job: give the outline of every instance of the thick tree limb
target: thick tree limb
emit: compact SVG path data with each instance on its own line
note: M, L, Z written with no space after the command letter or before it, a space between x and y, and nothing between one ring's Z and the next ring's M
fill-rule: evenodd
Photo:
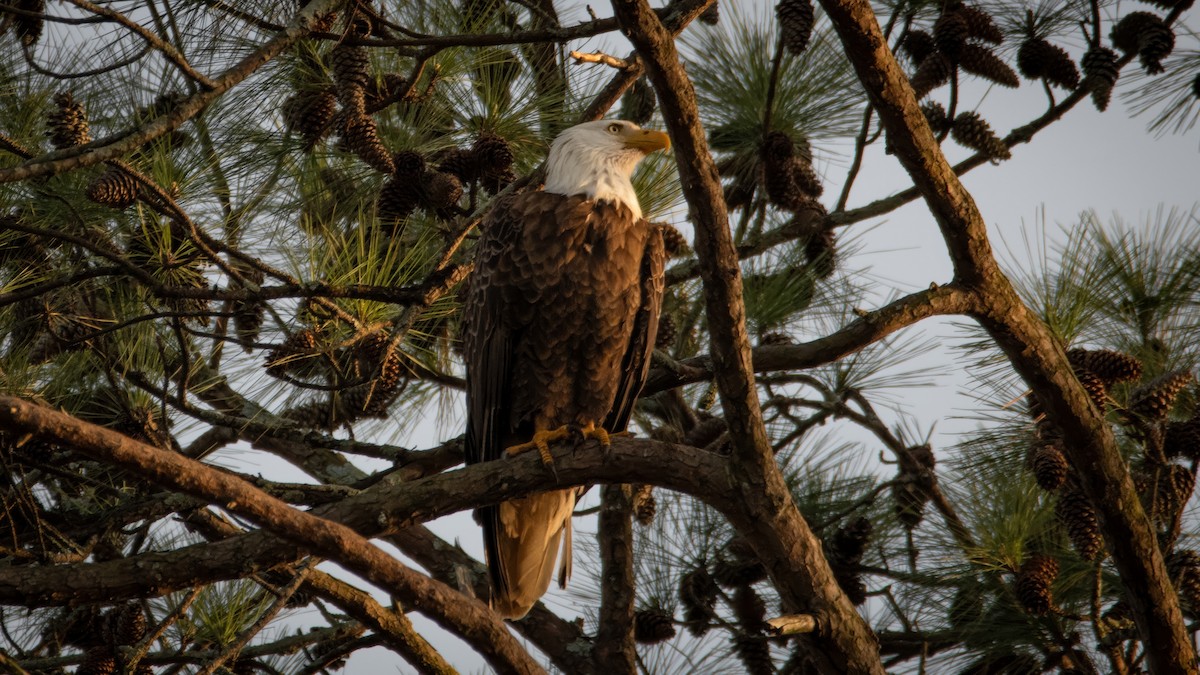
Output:
M683 191L695 229L695 246L704 287L706 314L714 350L712 355L713 369L734 448L730 471L739 493L738 508L725 514L736 527L747 536L769 571L788 609L822 614L825 629L818 640L807 640L820 670L831 673L883 673L883 669L872 632L839 587L821 551L821 545L796 508L778 467L764 426L753 374L750 344L746 328L740 268L730 230L721 182L701 125L693 86L681 63L673 39L645 0L612 0L622 31L633 43L654 86L675 151Z
M334 560L395 595L476 646L496 670L513 673L540 673L542 669L511 635L496 615L480 602L466 598L445 585L412 571L373 545L349 527L298 510L262 492L242 480L179 455L133 441L119 433L81 421L65 414L12 397L0 397L0 428L32 434L69 445L99 461L130 470L154 482L213 502L269 528L296 546ZM89 575L73 578L72 587L87 582Z
M723 511L732 510L741 499L730 484L726 458L694 448L658 442L616 438L608 452L597 452L590 444L577 451L555 450L555 474L549 473L533 453L501 462L485 463L402 484L385 483L334 504L313 509L310 513L356 530L361 536L374 537L451 513L521 496L540 489L600 482L646 482L695 495ZM236 578L299 559L304 552L299 544L270 531L257 531L225 541L192 546L168 552L149 552L122 559L97 563L0 570L0 602L43 606L100 600L105 598L158 595L203 583ZM81 452L110 453L114 443L125 451L164 452L38 406L7 397L0 397L0 427L20 433L30 432L71 444ZM122 467L148 477L160 472L143 473L135 463L121 462ZM409 603L413 608L425 611L426 603ZM220 473L201 464L204 473ZM76 433L81 426L93 429L87 433ZM232 493L219 503L238 496Z
M867 0L821 0L885 128L897 156L924 197L941 230L956 272L956 282L978 294L982 308L975 316L1006 354L1019 374L1030 384L1051 421L1062 431L1072 465L1079 467L1082 486L1100 515L1101 523L1154 673L1171 674L1196 673L1196 655L1186 631L1175 590L1168 575L1150 523L1141 506L1111 430L1092 405L1072 371L1060 344L1031 310L1021 300L996 263L986 233L986 225L976 205L944 157L919 108L909 83L891 54Z

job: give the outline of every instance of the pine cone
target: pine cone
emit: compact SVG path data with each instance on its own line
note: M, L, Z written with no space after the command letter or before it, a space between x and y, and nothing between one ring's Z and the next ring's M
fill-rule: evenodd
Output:
M119 616L116 628L115 636L117 644L124 645L134 645L145 636L147 628L147 621L145 615L137 604L130 604L123 608Z
M959 12L951 10L944 13L935 23L933 29L934 41L938 51L952 60L957 60L969 36L969 28L966 18Z
M308 365L317 350L318 338L316 331L312 329L305 329L296 332L287 337L281 345L271 351L265 360L266 372L276 377L281 377L286 374L294 372Z
M394 390L404 382L405 376L409 374L409 370L405 364L402 352L397 348L391 348L383 358L378 378L379 385L388 391Z
M390 224L388 231L389 236L396 236L399 232L399 224L415 210L420 200L418 189L419 185L413 180L407 177L403 179L397 178L388 179L381 188L377 203L377 212L380 220Z
M23 45L30 46L37 43L42 35L44 21L41 16L30 16L23 14L11 16L15 32ZM17 0L9 4L26 12L45 14L45 0Z
M656 96L652 87L642 78L638 78L623 96L620 115L622 119L628 120L640 126L647 124L651 119L656 108ZM712 8L717 7L714 2Z
M375 121L371 116L363 115L350 118L346 131L345 140L350 150L367 164L382 173L391 174L395 171L392 155L383 144L378 135Z
M1136 471L1133 476L1135 487L1146 511L1152 518L1153 522L1170 527L1175 523L1195 488L1195 477L1189 468L1173 464L1157 467L1143 467Z
M635 641L641 644L657 644L675 637L676 633L673 617L660 609L643 609L634 613L634 633Z
M332 121L336 113L336 98L330 90L305 90L292 95L283 104L282 113L286 128L300 135L304 142L305 150L311 150L330 130Z
M716 561L713 566L712 576L720 585L730 589L756 583L767 578L767 572L765 566L757 560L728 560L721 558Z
M1045 615L1053 606L1052 586L1059 573L1059 562L1052 557L1035 553L1023 563L1016 579L1016 593L1023 607L1032 614L1039 616Z
M393 164L395 168L394 174L396 178L412 181L417 181L424 172L426 168L425 160L421 154L415 151L409 150L403 150L395 153L393 157Z
M748 675L774 675L775 671L770 652L769 643L765 637L746 635L736 635L734 639L734 649L738 656L745 666Z
M999 44L1003 42L1004 36L989 13L974 6L966 5L959 5L954 11L962 17L966 23L968 36L980 40L994 44Z
M836 235L832 228L823 228L806 240L804 249L806 261L818 278L827 279L836 269Z
M1109 350L1090 350L1078 348L1067 351L1067 358L1073 367L1085 369L1100 377L1107 387L1120 382L1140 379L1143 367L1141 361L1135 357L1120 352Z
M1176 458L1180 457L1193 460L1200 459L1200 418L1195 417L1186 421L1168 421L1165 426L1163 441L1163 452L1169 458Z
M1084 560L1094 560L1103 548L1103 540L1099 530L1097 515L1089 500L1074 481L1069 481L1061 487L1056 508L1056 515L1066 528L1068 536L1077 552Z
M932 131L936 135L940 135L947 132L951 129L952 123L945 109L940 103L934 101L930 101L921 105L921 109Z
M669 315L660 316L655 346L660 349L669 349L674 345L677 334L677 326L673 317Z
M501 172L508 169L513 165L514 157L511 147L507 140L497 135L489 133L484 133L479 136L473 144L471 150L478 164L486 172Z
M708 629L708 624L717 616L713 610L718 594L718 586L703 564L698 562L698 566L680 578L678 591L680 599L686 610L685 621L689 632L698 637L704 634Z
M1044 79L1051 84L1067 90L1072 90L1078 86L1080 81L1079 71L1066 51L1040 38L1030 38L1023 43L1019 49L1017 59L1018 67L1023 75L1030 79Z
M751 585L742 585L737 588L731 601L731 607L735 616L742 627L747 633L760 633L765 629L766 607L765 603Z
M339 43L330 51L331 66L337 91L337 97L344 107L357 116L365 113L365 90L370 79L369 68L369 56L365 47Z
M1181 600L1182 609L1193 618L1200 614L1200 554L1192 550L1183 549L1172 552L1166 559L1167 568Z
M132 205L136 200L138 195L138 185L136 180L126 172L116 167L109 167L89 183L85 191L87 198L97 203L122 211Z
M719 0L714 0L712 4L703 12L697 17L699 21L707 25L718 25L720 16L719 9Z
M1104 380L1088 369L1078 367L1073 369L1074 373L1081 384L1098 410L1103 414L1107 407L1107 392Z
M87 117L83 105L75 101L70 92L62 92L54 96L55 110L48 115L47 126L47 135L55 148L62 149L82 145L91 141Z
M1139 44L1139 59L1147 74L1154 75L1165 71L1161 61L1172 52L1175 42L1175 36L1172 28L1163 21L1148 22L1142 28L1138 36Z
M480 162L472 151L455 148L443 153L439 159L438 171L452 174L458 177L463 185L470 184L479 178L481 174Z
M969 111L958 114L956 118L951 133L955 141L964 146L978 151L993 159L1009 159L1011 154L1006 144L992 132L990 126L977 112Z
M233 302L231 308L235 330L239 339L243 342L243 348L248 354L253 350L252 343L257 340L264 322L266 305L257 301L243 301L239 300Z
M77 675L110 675L117 672L117 665L115 656L109 646L97 646L88 650L79 668L75 671Z
M766 162L763 166L763 185L770 203L784 210L794 211L804 207L812 199L801 186L795 163L790 160L784 163Z
M680 230L670 224L664 223L658 223L663 238L664 248L668 256L672 258L682 256L690 252L690 247L686 239Z
M1089 50L1082 59L1082 65L1085 77L1084 84L1090 88L1093 102L1098 111L1105 111L1111 99L1111 94L1119 75L1118 60L1116 53L1109 49L1102 47L1096 47Z
M1055 443L1041 443L1035 451L1032 460L1032 468L1039 487L1047 491L1055 491L1064 484L1067 478L1070 467L1065 455Z
M653 521L656 514L657 507L655 498L653 493L654 485L644 484L634 486L632 500L634 516L638 523L643 526L649 526Z
M915 66L921 63L936 51L936 46L932 35L922 30L913 29L907 32L900 43L900 47L911 63Z
M793 158L791 162L792 166L790 170L794 173L796 183L803 192L810 198L816 198L821 196L824 190L822 181L811 165L809 161L797 156Z
M1192 83L1192 87L1191 87L1194 98L1200 99L1200 73L1198 73Z
M954 67L947 57L940 53L934 53L922 61L910 79L910 83L918 100L922 99L935 89L948 83Z
M830 549L830 556L843 564L852 565L859 565L869 542L873 529L871 521L865 517L861 516L837 529L833 536Z
M891 488L896 514L903 525L910 530L916 527L923 518L925 506L931 498L932 480L922 474L907 474L913 481L898 481ZM906 477L903 473L901 477Z
M963 70L1006 87L1015 88L1019 86L1019 79L1016 73L993 53L991 49L974 43L967 43L961 47L958 56L958 64Z
M801 55L806 49L812 34L815 18L814 10L811 0L780 0L775 9L777 19L780 25L781 38L786 49L793 55Z
M764 139L760 149L760 156L765 164L776 166L787 164L795 155L795 148L794 143L789 135L780 131L771 131Z
M421 185L421 192L424 204L429 210L440 211L454 206L463 195L463 184L454 174L437 171L427 171L422 178Z
M1143 29L1148 26L1162 23L1162 19L1154 13L1140 11L1127 14L1115 25L1110 34L1113 45L1119 50L1127 54L1135 53L1140 50L1140 37Z
M1130 394L1129 412L1136 417L1151 421L1162 420L1166 418L1178 394L1195 379L1190 370L1176 370L1162 375L1138 387Z

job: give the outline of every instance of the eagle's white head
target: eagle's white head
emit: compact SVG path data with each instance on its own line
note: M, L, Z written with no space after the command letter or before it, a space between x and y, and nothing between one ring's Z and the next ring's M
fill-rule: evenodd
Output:
M562 132L552 143L546 165L546 179L544 188L546 192L568 195L584 194L592 199L622 202L631 210L636 218L641 218L641 209L631 182L631 175L638 162L649 152L670 147L669 137L663 132L643 129L629 121L600 120L577 125Z

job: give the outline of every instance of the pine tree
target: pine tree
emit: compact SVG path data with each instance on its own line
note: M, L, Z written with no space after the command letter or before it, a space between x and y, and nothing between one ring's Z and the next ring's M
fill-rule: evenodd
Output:
M986 224L956 174L1004 184L1048 126L1076 124L1079 105L1108 109L1114 90L1157 131L1188 131L1199 108L1190 2L1073 4L901 3L884 36L846 19L846 3L781 0L757 15L738 5L614 3L617 20L575 23L553 3L445 0L416 3L157 3L148 14L120 5L10 0L0 14L0 459L0 614L8 659L28 672L151 673L165 664L242 673L335 671L380 644L419 670L723 672L1009 672L1186 672L1200 600L1194 465L1200 456L1199 243L1194 212L1166 211L1137 227L1081 215L1039 258L996 266ZM661 231L668 263L648 379L627 437L556 448L552 467L525 455L462 470L462 303L474 252L495 202L541 188L546 148L560 130L586 119L619 116L673 132L674 151L646 156L634 178L643 216ZM470 518L452 535L425 522L538 490L595 484L629 484L625 510L588 519L598 490L583 493L572 531L574 579L519 623L523 643L493 611ZM873 273L873 225L921 194L956 267L954 278L899 289ZM908 391L933 381L923 348L901 337L924 316L970 315L983 329L945 327L960 353L935 355L969 382L976 427L956 441L933 432L949 412L910 405ZM1030 107L1016 126L979 87L1031 87L1052 107ZM899 158L912 179L864 197L859 172ZM570 56L584 41L621 29L638 53ZM953 168L929 145L934 140L971 157ZM817 623L818 635L775 636L776 626ZM440 629L403 618L415 610L457 635L453 648ZM371 586L393 594L392 608L374 598ZM1127 603L1129 587L1155 597ZM588 250L604 254L600 229Z

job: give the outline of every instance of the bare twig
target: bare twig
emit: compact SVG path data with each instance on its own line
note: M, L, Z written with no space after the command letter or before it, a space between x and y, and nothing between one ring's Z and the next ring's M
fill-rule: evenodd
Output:
M579 64L586 63L596 63L606 65L621 70L627 70L633 66L629 61L601 52L588 53L572 50L567 54Z

